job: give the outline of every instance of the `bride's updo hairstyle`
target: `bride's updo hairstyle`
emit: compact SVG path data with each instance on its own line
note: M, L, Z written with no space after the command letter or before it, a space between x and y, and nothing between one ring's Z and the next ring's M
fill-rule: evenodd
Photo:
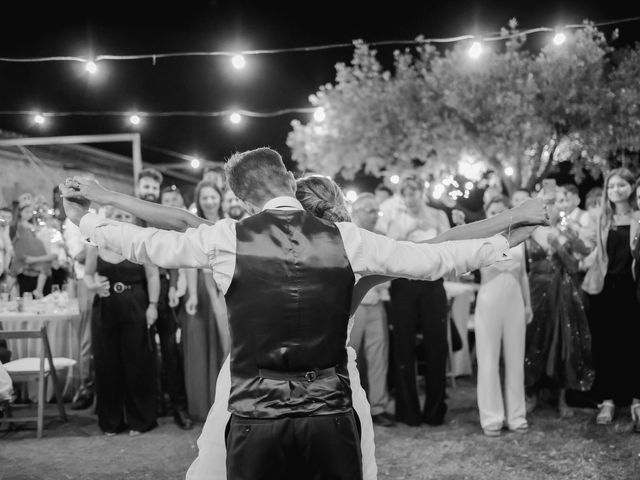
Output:
M311 175L297 180L296 197L300 202L305 210L319 218L325 219L334 222L346 222L351 221L342 192L339 186L332 180L323 176L315 175Z

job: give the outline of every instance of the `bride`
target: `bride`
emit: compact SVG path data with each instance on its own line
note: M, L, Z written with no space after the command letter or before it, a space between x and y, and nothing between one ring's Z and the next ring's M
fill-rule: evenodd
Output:
M227 411L231 382L228 356L218 377L214 404L210 411L198 441L199 455L187 471L187 480L226 480L226 462L225 429L231 414ZM152 203L106 189L93 179L82 177L74 177L75 196L100 204L113 206L128 211L151 226L164 229L183 231L209 222L184 210ZM518 207L486 220L456 227L427 242L434 243L446 241L488 237L516 226L527 225L537 225L545 221L546 213L541 202L537 200L529 200ZM334 181L322 176L308 176L298 180L296 196L306 210L320 218L335 222L351 221L341 189ZM348 354L348 368L352 393L352 403L361 428L361 446L364 480L377 480L377 467L375 459L374 434L369 404L358 374L355 350L346 346ZM350 312L352 316L360 302L370 288L389 279L381 276L370 276L359 279L354 287ZM348 328L349 333L354 323L351 316Z

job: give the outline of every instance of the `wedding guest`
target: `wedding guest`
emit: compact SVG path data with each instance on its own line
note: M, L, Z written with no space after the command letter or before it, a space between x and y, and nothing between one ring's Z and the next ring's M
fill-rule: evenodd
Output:
M227 189L226 177L223 165L215 165L211 166L205 167L203 174L202 180L208 183L214 184L219 190L223 192Z
M9 271L9 267L13 254L12 242L10 236L10 227L13 215L9 208L2 208L0 211L0 280L4 284Z
M391 304L391 321L393 325L394 377L396 384L396 419L409 425L418 425L423 422L433 426L443 424L447 407L445 402L446 376L448 303L442 279L433 281L398 279L392 281L390 290ZM408 176L401 181L399 191L403 202L389 212L385 234L393 239L420 242L437 236L450 228L446 214L442 211L427 206L423 196L425 183L416 176ZM421 413L417 390L416 361L416 337L418 330L422 330L425 346L424 352L426 401Z
M234 219L235 220L240 220L249 216L243 203L242 203L231 189L227 189L224 193L224 198L222 206L225 217Z
M386 314L383 301L388 298L388 287L386 283L372 288L362 300L354 315L354 326L351 332L349 345L353 347L362 361L366 366L367 389L373 423L381 426L390 427L395 425L395 420L386 412L389 406L390 398L387 386L387 375L389 355L389 333ZM352 220L358 226L370 231L375 231L379 210L374 194L364 193L357 198L352 207Z
M189 410L192 416L198 420L205 420L209 410L214 401L216 381L220 367L229 350L228 330L224 300L214 282L210 270L187 270L187 298L184 311L180 315L184 356L185 380ZM196 186L195 197L198 216L215 223L223 217L222 204L222 193L215 184L203 180Z
M193 426L192 421L187 410L187 403L184 380L182 360L180 356L177 340L177 332L178 328L175 316L169 303L169 291L172 283L171 279L176 273L166 269L160 269L160 291L158 307L158 319L156 327L160 341L162 364L162 370L166 379L166 384L162 386L170 398L170 407L173 411L174 421L180 428L189 429ZM136 196L144 200L156 203L160 201L161 186L163 179L162 174L153 168L145 168L139 174L136 186ZM163 412L164 394L160 400L160 411ZM175 304L175 299L172 299L172 304Z
M393 194L392 190L387 187L383 183L377 185L374 192L375 199L378 205L380 205L385 201L391 198Z
M582 287L590 296L590 326L592 334L592 347L596 375L592 391L596 399L601 402L596 420L598 424L608 424L612 422L616 406L631 404L631 414L635 431L640 431L640 378L637 374L637 368L640 363L640 352L637 342L640 337L640 304L636 295L636 286L633 276L633 253L638 239L640 213L634 209L636 203L633 197L634 176L625 167L611 170L605 179L601 214L596 225L596 247Z
M183 196L179 188L175 185L171 185L163 188L160 194L160 204L169 206L177 208L184 208L185 205Z
M88 254L84 279L90 289L97 294L94 301L92 316L92 340L96 378L96 411L100 428L108 437L128 429L131 437L156 427L156 398L154 325L158 317L157 306L160 287L158 271L156 266L135 264L110 251L91 249ZM131 214L111 207L107 212L107 218L134 224L134 218Z
M526 415L524 380L525 328L531 317L531 303L522 247L518 246L509 250L512 258L481 269L481 283L477 297L475 315L475 329L478 370L477 393L480 422L486 436L500 436L503 425L518 433L525 433L529 430ZM490 199L484 208L487 218L493 217L509 208L507 199L501 196ZM504 387L504 401L500 378L500 365L501 351L504 362L505 380Z
M525 385L531 393L530 401L536 404L538 391L550 379L552 385L560 389L558 407L561 418L572 416L573 412L566 402L566 393L568 389L584 392L590 390L595 376L591 348L591 336L581 289L582 277L579 267L580 261L589 251L575 229L568 225L573 222L556 214L550 227L542 227L535 231L528 243L529 261L529 281L534 318L527 328L525 367Z
M14 260L11 265L12 275L16 276L21 297L25 292L33 292L34 297L39 298L50 293L50 284L47 284L47 280L51 274L51 265L56 255L47 253L45 246L36 236L36 229L31 221L34 214L34 209L32 203L25 203L19 210L19 216L15 236L13 240Z

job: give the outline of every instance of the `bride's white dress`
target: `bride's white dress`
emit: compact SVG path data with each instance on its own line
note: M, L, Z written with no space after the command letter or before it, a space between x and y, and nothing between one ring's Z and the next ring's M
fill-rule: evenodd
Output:
M186 474L186 480L226 480L226 462L225 429L230 417L228 410L228 403L231 384L229 356L227 357L217 378L215 401L208 415L201 434L197 442L199 453ZM348 370L352 392L352 403L361 425L361 445L364 480L377 480L377 467L375 459L374 433L369 404L361 384L356 362L356 354L354 349L346 346L348 355ZM349 321L348 333L353 325L353 316Z

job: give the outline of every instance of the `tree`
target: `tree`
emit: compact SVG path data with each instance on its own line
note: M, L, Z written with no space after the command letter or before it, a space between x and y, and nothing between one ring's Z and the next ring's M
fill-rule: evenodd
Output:
M611 152L628 149L638 150L638 108L640 51L638 47L625 53L621 62L613 68L608 60L611 50L602 33L589 23L574 32L562 46L549 45L536 55L524 48L526 38L516 30L516 22L502 33L509 38L502 47L497 43L476 62L467 57L468 44L460 43L442 52L427 44L422 44L413 51L395 52L393 73L384 70L374 51L358 40L351 65L337 64L336 84L323 86L312 99L315 106L325 108L325 122L294 123L288 141L293 156L302 169L342 175L348 178L361 169L377 175L386 170L413 168L418 165L429 171L454 170L463 153L480 159L499 173L510 188L520 185L531 187L547 175L558 161L571 160L576 166L576 175L585 167L597 171ZM505 166L514 169L513 177L504 176Z

